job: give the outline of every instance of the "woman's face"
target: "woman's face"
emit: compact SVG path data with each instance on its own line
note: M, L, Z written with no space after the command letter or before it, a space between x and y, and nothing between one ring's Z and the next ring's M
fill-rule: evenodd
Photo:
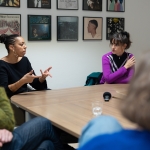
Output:
M126 46L126 44L122 44L117 42L118 41L112 40L111 49L112 49L112 53L118 55L116 56L120 56L124 53Z
M19 56L17 57L23 57L26 53L26 49L27 47L23 38L21 37L17 37L15 42L13 46L13 52L17 55Z

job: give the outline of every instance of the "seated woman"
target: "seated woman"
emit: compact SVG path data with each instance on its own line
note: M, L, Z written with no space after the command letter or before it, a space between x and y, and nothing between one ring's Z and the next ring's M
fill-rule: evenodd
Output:
M92 120L91 120L83 130L80 138L79 145L79 150L114 150L129 150L127 149L136 150L149 150L150 148L150 141L149 143L150 135L150 116L149 112L150 108L150 93L149 95L150 87L150 60L149 58L150 54L150 50L149 52L145 54L140 63L137 69L136 73L129 86L127 94L124 98L124 99L120 101L120 108L123 115L128 119L133 122L137 124L137 128L133 129L124 129L115 118L108 116L103 115Z
M26 49L27 47L24 40L21 36L17 35L7 35L3 34L1 35L0 36L0 43L4 43L8 53L8 55L0 59L0 86L4 87L9 98L14 95L20 93L29 91L27 84L29 83L34 89L39 90L43 90L47 89L46 77L49 76L51 77L49 70L53 67L50 67L44 71L40 70L41 72L41 76L36 76L34 72L30 62L27 57L23 56L26 54ZM14 110L16 122L16 125L19 125L25 122L25 111L19 108L14 105L12 105L13 110Z
M2 147L2 150L35 150L33 149L39 150L63 150L63 147L60 141L59 142L59 138L55 132L53 127L51 123L48 119L41 117L37 117L23 124L15 129L14 130L15 122L14 115L8 98L5 92L4 88L0 87L0 147Z
M125 51L129 48L130 48L131 43L130 38L130 34L127 32L122 32L118 33L115 33L110 39L110 44L112 51L102 56L102 65L103 75L101 81L100 79L100 84L104 84L105 83L110 84L129 83L134 74L135 68L134 70L135 61L135 57L133 56L134 55Z
M36 76L34 72L30 62L27 57L23 56L26 54L26 49L27 47L24 40L21 36L17 35L6 35L2 34L4 35L0 35L0 43L4 43L6 48L8 52L8 55L4 57L0 60L0 86L4 87L9 98L14 95L20 93L24 92L28 92L28 88L27 85L28 83L34 88L37 90L46 90L47 88L46 77L50 76L51 78L51 74L49 72L52 67L50 67L44 71L40 70L41 72L41 76ZM25 111L13 105L12 106L14 112L16 123L17 127L18 126L25 122ZM74 149L67 144L64 144L65 149ZM65 143L68 140L67 137ZM59 131L59 135L61 131ZM75 141L77 141L76 137ZM70 135L69 138L71 138ZM73 140L74 141L74 137Z
M51 77L49 70L53 67L50 67L43 72L41 69L41 76L36 76L34 72L30 62L27 57L23 56L26 54L26 49L27 47L24 40L21 36L17 35L6 35L2 34L4 35L0 35L0 43L4 43L6 48L8 52L8 55L4 57L0 60L0 86L6 87L5 88L6 92L9 98L15 94L16 94L29 91L28 90L27 85L28 83L32 85L31 86L37 90L42 90L47 89L46 77L49 76Z

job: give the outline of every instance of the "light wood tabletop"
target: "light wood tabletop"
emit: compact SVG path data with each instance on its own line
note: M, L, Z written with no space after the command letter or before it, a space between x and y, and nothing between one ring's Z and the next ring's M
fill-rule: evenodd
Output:
M99 100L103 102L103 111L102 115L110 115L116 117L118 120L124 127L129 128L134 128L137 126L123 117L119 109L119 105L121 102L123 97L126 93L128 86L127 84L105 84L103 85L87 86L79 87L64 89L55 90L37 91L24 93L16 95L11 98L12 103L27 111L32 114L45 117L51 120L52 123L59 128L71 134L76 137L79 137L81 133L81 129L82 129L84 125L86 125L89 120L93 118L92 111L91 103L96 100ZM109 102L105 102L103 99L103 93L105 92L109 92L112 94L112 98Z

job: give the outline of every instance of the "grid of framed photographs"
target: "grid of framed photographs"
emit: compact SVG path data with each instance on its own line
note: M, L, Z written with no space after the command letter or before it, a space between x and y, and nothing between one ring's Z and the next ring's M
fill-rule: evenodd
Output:
M28 40L31 41L36 41L51 40L51 16L49 15L28 15Z
M28 40L31 41L36 41L51 40L51 16L49 15L28 15ZM57 16L57 41L77 41L78 39L78 16ZM101 17L93 17L89 16L91 17L83 17L83 40L102 40L103 22L103 18ZM21 14L0 14L0 34L17 34L21 35ZM106 40L109 40L111 35L116 32L124 31L125 27L125 19L120 17L106 17ZM111 12L125 12L125 0L106 0L106 11ZM82 10L93 11L102 11L102 4L103 0L82 0ZM70 1L62 0L56 0L57 9L60 10L78 10L79 8L78 0L68 0ZM27 8L46 8L51 9L51 0L27 0ZM0 0L0 7L16 7L16 8L20 7L20 0Z
M12 34L16 34L21 35L21 15L19 14L0 14L0 35L3 34L10 34L8 35Z

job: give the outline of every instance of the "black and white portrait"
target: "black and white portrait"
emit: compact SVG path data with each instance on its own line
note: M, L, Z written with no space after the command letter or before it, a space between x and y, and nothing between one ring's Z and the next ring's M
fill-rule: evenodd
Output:
M83 32L84 30L83 36L83 40L102 40L102 28L103 18L101 17L93 17L95 18L91 17L83 17Z

